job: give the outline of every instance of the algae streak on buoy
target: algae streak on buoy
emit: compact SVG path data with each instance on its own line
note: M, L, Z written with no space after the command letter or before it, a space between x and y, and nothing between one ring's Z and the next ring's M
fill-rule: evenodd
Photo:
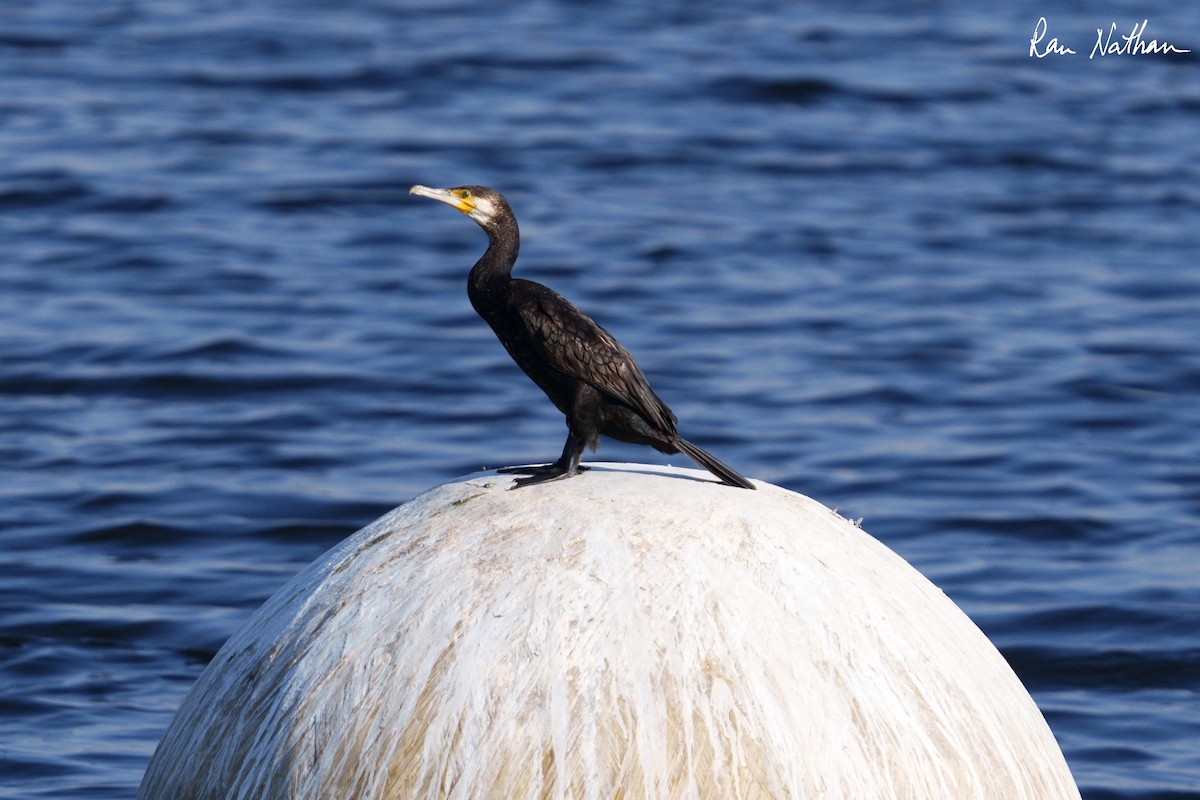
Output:
M509 491L513 478L485 473L439 486L390 513L343 542L287 584L221 649L186 699L150 763L138 797L174 798L993 798L1043 800L1080 797L1062 755L1037 707L999 653L959 609L901 558L838 515L805 497L762 483L756 493L721 486L700 471L630 465L597 465L577 478Z

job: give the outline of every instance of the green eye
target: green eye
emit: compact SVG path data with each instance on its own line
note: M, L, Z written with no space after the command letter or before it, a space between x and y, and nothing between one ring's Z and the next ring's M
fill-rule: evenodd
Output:
M469 191L464 189L459 192L459 196L463 199L467 199L472 195Z

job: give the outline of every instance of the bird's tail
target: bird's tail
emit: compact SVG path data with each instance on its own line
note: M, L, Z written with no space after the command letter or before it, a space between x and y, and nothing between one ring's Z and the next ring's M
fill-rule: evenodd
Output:
M750 481L709 453L701 448L679 437L676 443L680 451L728 485L751 490L756 488Z

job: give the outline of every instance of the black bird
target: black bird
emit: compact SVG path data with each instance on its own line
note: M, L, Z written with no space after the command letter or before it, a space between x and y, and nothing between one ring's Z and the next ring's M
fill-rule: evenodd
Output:
M520 249L518 224L505 198L494 189L475 185L440 189L416 185L409 192L448 204L473 219L488 234L489 247L469 273L468 294L475 311L490 325L512 358L565 416L569 432L560 458L551 465L510 470L532 475L516 480L516 487L569 477L581 470L580 461L585 445L595 450L600 434L625 442L648 445L668 455L681 452L731 486L754 489L754 484L710 454L682 438L676 430L677 418L653 390L634 360L613 336L559 294L545 286L510 275Z

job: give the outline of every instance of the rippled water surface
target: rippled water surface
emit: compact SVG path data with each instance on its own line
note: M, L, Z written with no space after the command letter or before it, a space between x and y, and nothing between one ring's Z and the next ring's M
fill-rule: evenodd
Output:
M489 183L505 190L523 224L522 274L555 285L620 337L682 420L682 431L746 473L803 492L855 518L940 585L987 631L1037 698L1087 799L1200 797L1200 62L1193 56L1088 58L1096 28L1150 21L1146 34L1200 51L1200 8L1157 1L1086 11L1020 2L988 12L930 3L451 3L189 0L95 3L6 0L0 20L0 796L128 798L181 698L224 640L286 579L339 539L428 486L486 465L546 460L561 449L562 419L510 362L465 299L464 274L484 247L483 233L450 209L406 196L409 184ZM1078 55L1031 60L1027 44L1039 15ZM658 460L656 452L604 443L599 458Z

